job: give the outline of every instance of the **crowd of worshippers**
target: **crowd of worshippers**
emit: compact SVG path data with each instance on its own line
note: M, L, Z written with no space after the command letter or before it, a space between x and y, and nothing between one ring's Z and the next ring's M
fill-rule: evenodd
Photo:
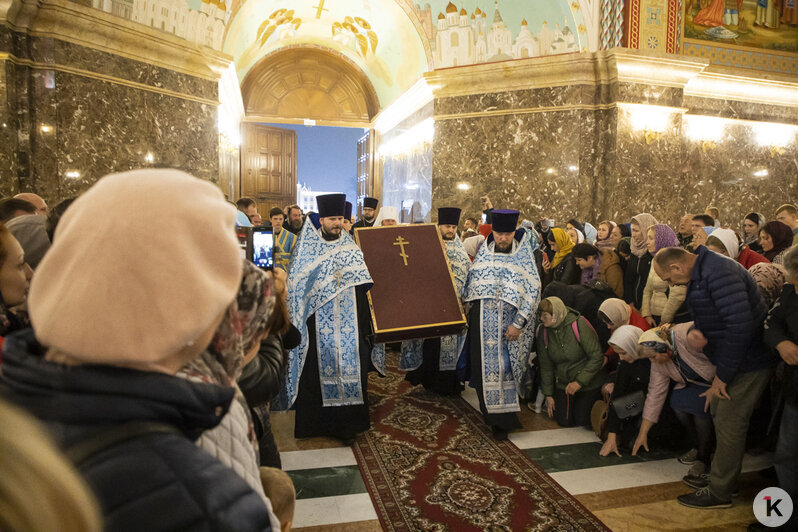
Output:
M264 219L250 197L231 204L214 185L175 170L159 169L108 175L83 194L49 208L42 198L29 192L0 201L0 410L0 455L0 530L290 530L296 494L281 465L269 412L294 410L294 437L328 437L350 445L369 428L368 373L386 374L386 350L395 350L407 380L431 393L457 398L467 385L475 389L486 430L502 441L521 426L518 414L525 407L566 427L587 427L602 440L601 456L668 450L685 466L684 483L693 490L677 499L692 508L729 508L736 496L743 457L747 450L775 450L775 484L798 496L798 210L790 203L777 208L771 221L754 211L741 220L723 220L716 208L682 217L675 230L646 212L621 221L555 223L551 218L527 219L516 209L495 209L487 196L480 216L466 217L456 205L433 212L468 327L451 337L410 339L394 345L375 344L367 294L374 282L352 234L358 228L401 225L398 209L365 197L359 221L343 193L317 196L318 212L306 213L297 205L271 209ZM274 234L274 269L267 272L241 257L235 226L270 226Z

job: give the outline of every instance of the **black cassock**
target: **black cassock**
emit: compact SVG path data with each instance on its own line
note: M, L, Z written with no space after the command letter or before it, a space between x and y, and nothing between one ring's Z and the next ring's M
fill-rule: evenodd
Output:
M362 394L364 403L360 405L323 407L318 361L315 314L307 320L309 338L307 354L300 378L295 406L296 416L294 434L296 438L319 437L329 437L345 440L352 439L356 434L370 429L370 423L367 394L367 380L368 372L374 369L371 360L372 345L370 340L371 328L369 308L365 286L357 286L356 293Z
M369 227L373 227L376 221L376 216L373 221L369 222L367 221L363 218L359 220L354 224L353 225L351 230L350 231L351 234L354 234L354 230L357 228L364 227L368 228Z
M476 388L481 412L486 423L496 432L508 432L517 428L522 428L516 412L494 413L488 413L484 400L482 384L481 339L480 321L481 301L475 300L468 314L469 332L466 349L468 350L470 371L470 384Z
M456 374L456 370L446 371L440 370L440 352L441 342L440 338L433 338L424 340L423 345L423 362L419 368L408 372L405 379L414 385L423 385L426 390L432 391L441 395L457 395L461 392L463 388Z

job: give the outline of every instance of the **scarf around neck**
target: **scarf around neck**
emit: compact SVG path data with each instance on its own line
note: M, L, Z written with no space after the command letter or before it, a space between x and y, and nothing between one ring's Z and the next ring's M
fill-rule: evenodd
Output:
M649 228L657 223L657 220L650 214L646 213L642 213L632 217L632 223L635 223L639 226L642 237L642 242L638 242L633 237L630 242L631 252L639 258L646 254L648 252L647 245L647 233Z

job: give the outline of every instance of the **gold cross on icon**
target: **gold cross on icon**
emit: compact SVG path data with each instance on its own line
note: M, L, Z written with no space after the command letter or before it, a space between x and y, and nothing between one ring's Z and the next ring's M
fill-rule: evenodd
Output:
M403 258L404 265L406 266L408 265L407 260L409 257L405 251L405 246L410 244L410 242L405 240L402 236L399 236L393 244L395 246L400 246L401 251L399 256Z
M323 11L328 11L328 9L324 8L324 4L326 0L319 0L319 5L315 6L311 6L317 9L316 16L317 19L320 19Z

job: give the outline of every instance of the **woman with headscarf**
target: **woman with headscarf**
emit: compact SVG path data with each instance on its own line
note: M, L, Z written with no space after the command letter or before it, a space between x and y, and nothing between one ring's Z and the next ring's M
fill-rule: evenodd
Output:
M782 266L766 262L762 262L754 265L748 271L753 277L759 291L765 301L768 309L772 308L780 294L786 281L785 271Z
M649 330L651 327L647 321L629 304L618 298L610 298L603 301L599 307L597 315L601 324L597 324L597 327L609 329L612 332L625 325L631 325L639 328L644 331ZM605 353L605 365L608 371L614 371L618 361L618 356L610 344Z
M560 228L553 228L550 232L548 237L550 245L556 251L553 259L549 262L545 256L543 259L543 268L545 273L544 280L544 285L552 281L559 281L569 284L579 284L581 281L581 270L576 266L572 252L574 244L564 230Z
M630 226L631 234L631 255L628 260L625 268L624 285L624 300L633 305L636 309L640 309L642 305L643 293L651 267L652 255L648 252L647 237L648 228L658 223L656 219L648 213L641 213L632 218Z
M682 309L687 293L687 286L671 286L660 278L652 267L644 289L641 309L640 313L652 327L664 323L672 323L689 320L689 313L686 308ZM667 247L679 247L678 237L669 226L662 224L655 224L647 230L647 247L649 254L653 257L660 250Z
M625 420L621 420L612 404L613 400L619 400L633 393L646 391L648 387L650 368L650 361L646 359L641 359L638 353L638 341L643 332L640 328L629 325L624 325L615 330L610 338L609 343L620 358L617 371L609 382L602 387L610 399L606 428L608 432L607 439L600 451L600 456L606 456L613 452L620 457L619 444L628 448L634 440L638 423L638 416Z
M614 250L620 240L621 236L620 231L618 231L617 242L613 237L613 232L617 226L614 221L604 220L598 226L595 245L600 249L609 249Z
M763 249L763 255L771 262L777 264L783 264L784 255L792 244L793 234L791 228L782 222L776 221L767 222L760 232L760 243Z
M566 232L573 243L575 245L582 243L586 240L582 231L573 227L569 227L571 228L566 228Z
M763 214L755 212L751 212L745 216L742 224L743 236L743 244L756 253L761 254L763 250L759 240L760 231L765 225L767 221Z
M556 419L557 423L564 427L589 425L591 408L600 395L600 388L605 376L602 367L603 360L597 335L589 323L574 310L568 308L558 297L550 297L543 300L538 307L541 326L537 336L537 351L541 372L541 387L545 397L549 416Z
M275 302L272 274L261 270L248 261L244 261L241 284L236 298L228 308L210 344L201 356L189 362L177 375L194 382L207 383L234 389L234 398L229 410L216 427L202 434L195 443L233 470L249 484L252 489L262 497L271 511L271 505L264 492L260 478L257 436L248 404L237 382L244 366L255 358L261 346L261 341L268 332L268 328Z
M693 328L693 321L675 325L669 329L664 327L643 332L639 340L640 356L652 360L649 385L644 407L642 424L633 449L634 456L641 447L648 451L648 435L653 426L659 422L672 382L676 383L670 395L670 405L679 421L687 430L693 443L693 449L679 458L679 462L693 466L683 479L689 486L697 485L708 471L713 447L714 429L711 414L705 411L705 399L699 396L709 388L715 376L715 367L702 352L706 340L701 333Z
M744 268L749 269L756 264L770 262L765 257L753 251L747 246L740 248L738 236L731 229L716 229L707 239L705 246L710 250L729 257L740 263Z

